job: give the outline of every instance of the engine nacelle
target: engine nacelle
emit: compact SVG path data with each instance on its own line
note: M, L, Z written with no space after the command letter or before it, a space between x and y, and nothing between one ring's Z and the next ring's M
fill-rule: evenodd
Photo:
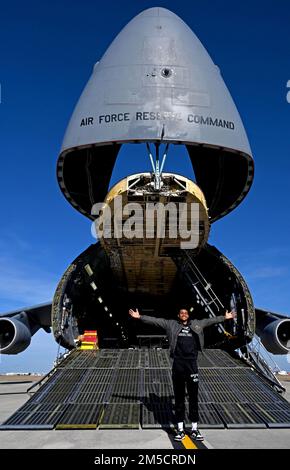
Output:
M256 332L260 338L263 344L268 351L273 354L286 354L290 352L290 319L281 319L274 316L269 314L263 315L256 315Z
M22 322L17 319L13 318L4 317L0 319L0 353L5 354L16 354L25 350L29 345L31 341L31 332L29 326Z

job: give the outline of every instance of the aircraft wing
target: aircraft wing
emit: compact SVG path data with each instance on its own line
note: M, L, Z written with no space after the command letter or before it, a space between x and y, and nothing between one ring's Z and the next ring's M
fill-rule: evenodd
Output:
M29 317L33 322L33 320L38 321L41 327L51 327L51 312L52 302L44 303L28 307L19 308L19 309L7 312L0 313L0 318L6 317L10 318L20 314L20 313L25 312Z
M0 353L5 354L16 354L25 350L29 345L31 341L31 337L42 327L47 333L50 333L51 319L51 309L52 303L49 302L33 306L21 308L13 311L2 313L0 315Z
M265 314L274 316L278 318L284 319L290 318L290 316L284 313L280 313L274 312L270 310L263 309L255 307L255 311L257 316L265 315L267 315Z

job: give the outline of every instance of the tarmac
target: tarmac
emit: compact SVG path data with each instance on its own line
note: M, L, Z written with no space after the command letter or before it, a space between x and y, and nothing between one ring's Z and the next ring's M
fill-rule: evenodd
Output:
M0 431L0 449L131 449L166 449L181 448L181 443L176 444L172 439L173 435L161 429L147 430L140 429L136 430L96 430L26 430ZM210 449L290 449L290 429L202 429L205 439L203 447ZM2 377L0 384L0 423L2 423L30 398L26 391L32 384L27 382L29 378L23 378L23 382L16 383L10 379L4 382ZM283 395L290 403L290 382L282 381L287 392Z

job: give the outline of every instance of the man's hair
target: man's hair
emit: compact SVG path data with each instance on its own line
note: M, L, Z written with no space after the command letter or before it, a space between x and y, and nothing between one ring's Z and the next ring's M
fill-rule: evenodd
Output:
M187 314L190 314L190 312L188 308L183 306L180 308L179 307L178 314L181 310L185 310L189 313Z

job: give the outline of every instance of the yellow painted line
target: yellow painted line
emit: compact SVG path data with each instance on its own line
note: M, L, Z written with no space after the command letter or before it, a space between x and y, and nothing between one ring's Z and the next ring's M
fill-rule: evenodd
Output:
M100 415L99 419L97 423L97 425L101 425L100 424L102 421L105 411L105 407L103 407L103 408Z
M56 430L69 429L96 429L96 424L60 424L56 426Z
M184 439L181 441L185 448L188 449L196 449L198 448L189 437L189 436L186 435Z

